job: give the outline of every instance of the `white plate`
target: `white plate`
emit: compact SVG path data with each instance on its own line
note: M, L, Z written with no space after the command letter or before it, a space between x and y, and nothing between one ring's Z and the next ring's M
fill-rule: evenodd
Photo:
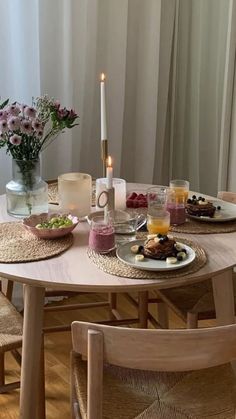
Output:
M228 202L222 201L215 201L211 200L208 202L212 202L215 207L220 206L221 206L221 209L215 211L214 217L201 216L201 217L191 215L187 213L188 218L190 218L198 221L207 222L224 222L236 220L236 205Z
M190 247L185 244L179 243L182 247L186 249L187 253L187 258L182 261L179 261L175 264L168 264L164 261L157 260L145 257L143 261L135 261L135 255L131 251L131 246L136 245L143 245L144 240L135 240L130 243L126 243L118 247L116 251L117 256L120 260L126 264L135 268L143 270L158 271L166 271L179 269L184 267L192 263L196 255L194 250Z

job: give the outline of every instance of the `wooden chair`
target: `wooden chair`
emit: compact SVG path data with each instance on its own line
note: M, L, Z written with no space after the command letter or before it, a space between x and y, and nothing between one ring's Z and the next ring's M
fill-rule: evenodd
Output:
M1 280L0 283L0 393L4 393L20 387L20 381L15 382L7 384L5 384L5 372L4 361L6 352L11 351L13 356L17 361L20 365L20 355L17 350L22 346L22 340L23 320L20 314L9 300L3 293L1 290Z
M230 362L236 358L236 325L232 325L206 329L186 330L147 330L115 327L79 322L73 322L72 327L73 351L71 355L71 402L72 418L77 419L161 419L200 419L204 418L219 419L235 419L236 381ZM87 356L88 362L81 359Z
M216 317L212 286L210 279L209 281L204 281L200 283L184 287L180 287L163 290L159 290L156 292L157 296L181 318L187 323L187 328L194 328L198 327L198 320L212 319ZM218 198L236 204L236 193L224 191L219 191L217 197ZM236 310L236 273L233 272L234 290L235 312Z

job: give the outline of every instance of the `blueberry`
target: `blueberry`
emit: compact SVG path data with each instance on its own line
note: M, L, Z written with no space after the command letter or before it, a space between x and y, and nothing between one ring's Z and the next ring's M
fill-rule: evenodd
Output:
M184 260L183 259L183 257L181 256L177 256L177 260L180 261Z
M202 199L202 197L200 195L198 198L198 201L201 201Z
M203 196L202 199L203 203L205 200L205 198Z
M196 199L196 195L193 195L192 198L194 201Z
M159 243L162 244L166 241L162 238L160 238Z
M188 204L191 204L192 202L193 201L189 198L187 201Z
M221 206L217 206L217 210L221 210Z
M162 234L158 233L157 236L158 238L162 238Z
M168 240L168 238L165 234L162 238L163 242L169 241Z

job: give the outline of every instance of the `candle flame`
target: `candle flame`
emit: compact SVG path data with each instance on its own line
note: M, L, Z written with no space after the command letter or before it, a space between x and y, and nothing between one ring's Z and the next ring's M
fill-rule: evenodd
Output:
M106 76L105 75L104 73L101 73L101 81L105 81Z
M111 156L108 156L107 161L107 167L112 167L112 160Z

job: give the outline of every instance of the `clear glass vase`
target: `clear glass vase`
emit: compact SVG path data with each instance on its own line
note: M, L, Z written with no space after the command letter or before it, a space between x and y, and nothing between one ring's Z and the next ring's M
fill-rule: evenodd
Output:
M6 186L7 210L8 214L18 217L25 217L33 214L37 214L48 211L48 184L41 179L41 170L40 159L36 160L16 160L12 159L12 179Z

